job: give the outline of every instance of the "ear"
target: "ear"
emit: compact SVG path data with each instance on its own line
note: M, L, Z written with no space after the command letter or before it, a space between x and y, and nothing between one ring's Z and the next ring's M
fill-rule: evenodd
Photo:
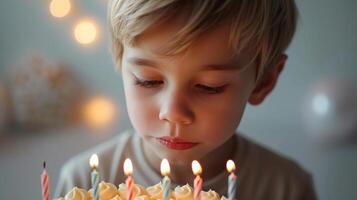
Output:
M276 64L266 71L261 78L257 83L248 101L251 105L258 105L262 103L266 97L274 88L277 82L279 76L285 65L287 58L288 58L286 54L281 54Z

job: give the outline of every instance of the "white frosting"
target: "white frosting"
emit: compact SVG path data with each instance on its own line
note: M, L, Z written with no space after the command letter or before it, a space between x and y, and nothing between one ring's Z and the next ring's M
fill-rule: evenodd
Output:
M123 200L118 194L117 195L111 198L110 200Z
M177 186L174 191L174 193L176 200L193 200L193 191L192 187L188 184L185 185L180 187L181 186Z
M147 191L151 197L151 198L158 199L162 199L162 194L163 196L161 184L159 183L153 186L148 187L147 190Z
M162 188L161 183L159 183L153 186L151 186L146 189L151 198L151 199L158 200L162 200L163 198L163 192ZM174 194L171 189L170 192L170 200L171 200L175 199Z
M222 196L220 200L228 200L228 198L224 196Z
M133 196L135 200L135 197L139 196L148 195L147 191L146 190L143 186L136 184L134 184L133 189ZM127 193L126 188L127 190L126 184L123 183L119 185L118 189L119 195L122 198L120 199L126 200L127 198Z
M134 200L151 200L151 199L149 195L142 195L134 197Z
M67 200L89 200L91 199L90 195L86 190L76 187L74 187L70 192L65 195L64 199Z
M101 181L98 189L100 200L127 200L127 190L126 184L120 184L117 189L115 185ZM135 184L133 188L133 200L162 200L163 196L162 186L159 182L157 185L151 186L146 189L142 185ZM193 200L193 188L188 184L182 186L177 186L174 191L170 191L170 200ZM77 187L74 187L70 192L66 194L64 198L62 197L56 200L92 200L92 189L88 191ZM212 190L206 191L201 191L201 200L228 200L225 196L220 197L219 194Z
M103 181L102 180L99 184L98 188L99 194L99 198L102 200L109 200L119 194L117 189L116 186L110 183L107 183ZM89 193L92 199L93 198L92 193L93 195L92 188L91 190L90 188Z
M219 194L212 190L207 191L209 192L202 191L201 194L201 200L220 200Z

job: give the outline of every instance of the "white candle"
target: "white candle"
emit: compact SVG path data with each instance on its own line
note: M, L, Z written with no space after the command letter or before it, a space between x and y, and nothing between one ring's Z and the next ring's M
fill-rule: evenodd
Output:
M228 160L226 166L227 170L230 174L228 178L228 199L230 200L234 200L236 198L237 182L237 177L234 172L235 168L235 165L233 161L232 160Z
M99 174L97 170L98 164L99 164L99 160L97 154L93 154L90 158L90 162L89 163L92 169L91 176L92 189L93 193L92 195L94 200L99 200L99 194L98 190L99 180Z
M170 167L169 163L167 159L163 159L161 163L160 170L161 168L161 173L163 177L161 184L163 191L163 200L169 200L170 193L170 189L171 181L168 176L170 172Z

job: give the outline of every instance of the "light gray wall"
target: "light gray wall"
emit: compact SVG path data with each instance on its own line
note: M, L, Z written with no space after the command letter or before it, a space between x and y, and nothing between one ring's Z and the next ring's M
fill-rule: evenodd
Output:
M47 1L37 0L28 1L20 0L8 0L2 2L0 8L0 80L5 80L7 75L6 67L15 64L31 51L54 60L62 60L67 62L93 90L112 97L120 107L120 121L108 130L94 131L81 127L61 128L39 132L29 131L14 132L8 131L0 135L0 199L40 199L40 184L41 162L45 159L48 163L48 170L51 177L51 186L55 185L60 167L68 158L77 153L111 137L116 133L130 127L124 104L122 85L120 76L114 73L111 57L108 51L109 42L105 28L105 1L76 1L76 12L64 19L54 19L49 15ZM320 199L333 200L337 199L350 200L357 199L357 143L331 148L320 148L306 133L302 118L303 100L310 89L319 79L329 76L334 76L352 80L356 86L357 64L357 31L356 18L357 0L297 0L300 13L300 19L298 31L290 49L288 63L274 92L260 107L247 107L240 129L244 134L273 149L296 160L304 167L312 173ZM74 22L83 17L90 16L97 20L101 27L100 41L88 48L84 48L73 41L71 30Z

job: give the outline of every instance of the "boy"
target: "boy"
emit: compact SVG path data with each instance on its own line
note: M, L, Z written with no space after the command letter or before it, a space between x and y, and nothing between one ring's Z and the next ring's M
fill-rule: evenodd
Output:
M253 105L259 105L273 89L287 59L284 53L295 32L297 11L293 0L171 0L112 0L109 4L108 14L115 62L123 77L124 88L129 117L135 130L123 133L107 143L101 145L70 160L62 169L56 195L63 195L74 186L90 189L90 182L88 160L92 153L97 153L101 161L99 170L101 175L101 179L117 185L126 181L122 168L125 158L131 158L134 168L134 179L141 185L150 186L159 182L161 178L159 169L161 159L167 158L171 166L170 178L174 184L182 185L194 182L191 167L192 160L198 160L203 168L204 189L212 189L223 195L227 195L227 174L225 166L227 160L232 159L237 163L239 182L237 200L308 200L316 199L314 193L310 176L295 163L274 153L235 133L247 102Z

